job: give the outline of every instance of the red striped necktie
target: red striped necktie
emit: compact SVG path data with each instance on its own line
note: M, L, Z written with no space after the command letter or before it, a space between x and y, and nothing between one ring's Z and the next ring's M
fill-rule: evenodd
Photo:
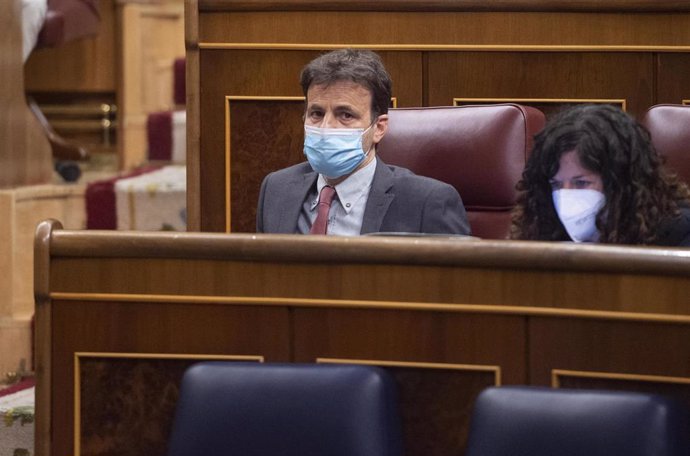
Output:
M310 230L310 234L327 234L328 216L331 205L336 192L334 188L330 186L324 186L321 191L319 196L317 216Z

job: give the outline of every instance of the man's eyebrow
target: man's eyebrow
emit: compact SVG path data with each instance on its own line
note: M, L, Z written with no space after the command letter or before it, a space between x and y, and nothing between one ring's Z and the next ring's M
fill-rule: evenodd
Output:
M346 112L351 113L356 115L360 115L360 114L355 105L351 103L345 102L341 102L343 103L333 106L333 112ZM316 109L321 110L326 110L318 101L316 102L308 102L306 109L308 111Z
M334 107L334 111L346 111L354 113L358 112L355 106L351 104L347 103L343 103L345 104L339 104Z

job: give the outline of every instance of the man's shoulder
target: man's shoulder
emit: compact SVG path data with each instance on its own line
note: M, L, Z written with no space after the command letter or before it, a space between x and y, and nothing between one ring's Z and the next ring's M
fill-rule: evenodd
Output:
M313 171L309 163L305 161L301 163L284 168L273 172L268 175L273 179L275 178L280 179L288 179L294 177L302 176Z

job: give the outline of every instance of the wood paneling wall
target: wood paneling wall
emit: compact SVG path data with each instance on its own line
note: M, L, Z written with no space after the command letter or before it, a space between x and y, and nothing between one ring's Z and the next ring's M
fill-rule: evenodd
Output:
M323 51L350 46L378 50L392 76L397 107L451 105L454 99L548 99L555 108L563 100L614 100L639 117L649 106L659 103L679 103L690 98L690 8L685 2L620 0L568 2L548 0L506 0L498 2L462 1L306 1L198 0L187 3L188 103L188 217L190 230L213 231L253 231L256 201L247 196L238 201L235 178L247 172L254 177L245 189L247 195L256 196L261 178L284 161L279 150L257 150L249 139L272 134L257 111L241 131L233 131L226 122L226 96L263 97L302 96L297 77L304 64ZM242 155L259 154L261 158L251 164L232 161L235 153ZM281 136L281 140L297 146L303 140L298 126L295 135ZM229 144L244 143L250 149L228 153ZM280 120L302 125L297 112ZM276 110L278 106L264 100L263 111ZM289 163L301 161L301 155L291 156Z

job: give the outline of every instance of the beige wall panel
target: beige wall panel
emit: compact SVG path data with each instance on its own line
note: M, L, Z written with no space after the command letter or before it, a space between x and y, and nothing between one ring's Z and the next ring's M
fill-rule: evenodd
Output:
M176 58L184 56L184 7L180 0L167 3L155 4L123 3L119 10L119 21L121 25L120 50L121 74L118 87L119 122L119 148L122 168L129 169L145 164L147 158L146 125L148 113L174 109L173 88L173 63Z
M37 120L29 110L26 103L24 79L24 66L22 53L21 2L11 0L2 2L0 6L0 172L0 188L49 182L52 175L52 164L50 146Z
M31 349L31 320L34 314L33 277L33 243L35 228L39 221L50 217L63 220L67 226L77 229L83 228L85 223L85 213L83 195L84 187L80 185L65 186L57 185L43 185L22 187L0 191L0 218L3 222L0 229L0 347L11 347L11 349L0 350L0 382L6 372L19 370L21 365L26 370L32 370Z
M31 318L12 318L0 316L0 347L11 347L11 351L7 349L0 351L0 381L3 382L8 378L8 375L27 373L32 370L32 341Z
M11 273L13 266L13 248L14 226L12 222L12 215L15 209L15 201L11 192L0 192L0 214L2 214L5 223L0 224L0 318L11 316L13 312L13 282Z
M34 313L33 278L33 243L36 227L40 221L51 218L63 221L65 228L72 229L84 229L86 225L86 217L84 197L85 185L50 185L35 187L26 187L12 192L15 199L13 217L14 231L12 239L13 261L12 277L14 282L13 289L13 313L28 318Z

